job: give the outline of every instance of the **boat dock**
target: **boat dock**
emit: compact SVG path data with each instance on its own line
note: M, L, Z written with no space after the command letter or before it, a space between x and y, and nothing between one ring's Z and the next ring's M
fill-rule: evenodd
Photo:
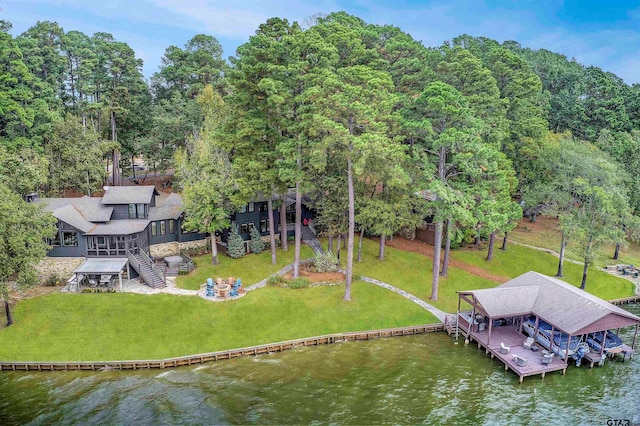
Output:
M488 343L489 334L487 330L479 331L472 331L468 333L462 333L471 343L475 341L480 349L485 349L486 355L490 355L492 359L496 358L504 364L505 370L512 370L519 378L521 383L525 377L539 375L543 378L548 372L561 371L564 376L567 368L566 362L555 355L549 364L543 364L543 348L537 344L532 345L537 348L536 352L523 347L526 337L512 326L503 326L501 327L494 327L491 334L491 342ZM508 353L502 353L502 345L509 348Z

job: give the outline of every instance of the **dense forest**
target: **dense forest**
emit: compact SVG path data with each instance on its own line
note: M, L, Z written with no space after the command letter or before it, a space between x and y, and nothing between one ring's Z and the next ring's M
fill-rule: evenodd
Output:
M156 170L175 169L176 183L183 196L189 228L212 233L231 227L228 215L258 193L268 197L270 206L278 208L278 196L296 190L295 277L298 273L301 201L303 196L315 203L318 230L330 237L344 235L348 243L346 300L350 298L354 245L365 235L380 236L380 259L384 258L385 238L404 229L414 229L429 217L435 225L435 245L444 247L443 258L435 251L431 297L437 299L439 276L446 276L450 249L462 243L487 241L489 261L499 236L505 249L508 234L524 211L533 218L541 212L558 216L563 237L562 250L570 238L584 246L584 288L594 246L605 243L621 243L639 238L640 195L640 85L629 86L617 76L549 51L523 48L518 43L465 35L428 48L397 27L373 25L343 12L315 17L304 27L280 18L269 19L226 61L219 43L212 35L196 35L182 47L168 46L159 69L147 82L141 72L142 62L128 45L105 33L66 32L55 22L41 22L13 38L10 23L0 20L0 186L21 196L36 190L51 196L65 196L65 190L90 194L107 184L122 185L122 171L132 169L134 158L142 156L147 166ZM272 257L276 256L272 225ZM562 277L562 255L557 274Z

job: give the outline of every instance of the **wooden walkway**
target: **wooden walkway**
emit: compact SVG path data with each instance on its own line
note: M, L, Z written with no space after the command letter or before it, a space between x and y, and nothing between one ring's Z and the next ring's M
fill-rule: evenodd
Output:
M609 303L616 305L620 305L632 303L640 302L640 296L630 296L632 297L621 298L619 299L609 300Z
M172 358L156 360L101 361L89 362L0 362L0 370L27 371L109 370L163 369L242 357L273 353L301 347L322 345L350 341L367 340L381 338L420 334L444 331L444 325L440 323L433 324L357 332L352 332L326 335L229 350Z
M468 336L471 341L476 341L479 348L484 348L487 355L500 360L504 365L506 370L511 369L519 378L521 383L524 377L538 375L544 377L546 373L557 371L562 371L562 375L566 373L567 364L557 356L554 356L552 362L546 366L542 364L543 348L537 344L535 345L540 349L536 352L526 349L522 346L527 336L525 336L512 326L504 326L500 327L493 327L491 335L491 342L488 344L488 331L472 332ZM517 364L514 358L515 354L516 355L527 360L526 366L521 366ZM511 348L507 354L500 353L501 343Z

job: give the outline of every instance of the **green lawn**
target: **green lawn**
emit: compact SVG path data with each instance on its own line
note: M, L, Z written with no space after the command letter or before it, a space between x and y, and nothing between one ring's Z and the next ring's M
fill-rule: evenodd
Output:
M555 220L543 217L536 224L532 224L527 220L522 220L516 229L509 233L509 238L515 241L548 249L558 252L560 248L561 236L557 229ZM621 248L618 261L612 259L615 249L615 244L608 244L597 248L594 255L594 265L600 267L616 264L629 264L640 265L640 245L636 243L631 243L626 246ZM566 257L581 261L582 259L581 250L582 248L576 240L569 240L566 251ZM544 229L540 229L540 224L544 224ZM536 225L536 232L531 230Z
M438 322L436 318L419 306L382 288L361 282L353 284L352 302L343 302L344 286L323 286L297 290L267 287L250 293L238 300L220 303L206 301L198 297L165 295L109 294L55 294L22 301L15 308L15 324L0 331L0 361L66 361L148 359L171 357L234 348L331 333L413 325Z
M545 252L511 244L506 251L494 250L494 257L492 261L486 261L486 250L473 250L455 251L452 257L463 262L481 267L494 274L510 277L516 277L531 270L552 276L557 272L558 258ZM589 268L586 290L591 293L603 299L608 300L635 295L635 286L627 280L610 275L594 268ZM583 266L565 261L564 266L564 281L577 286L581 284Z
M211 259L210 255L200 256L193 258L198 268L188 275L184 276L179 276L176 280L178 287L195 290L199 289L202 284L205 283L207 278L215 278L219 277L224 278L233 277L242 279L244 285L248 286L256 283L278 271L287 265L293 263L294 255L293 243L291 244L289 250L285 252L279 249L277 252L277 265L271 264L271 251L267 250L258 255L253 254L249 254L239 259L233 259L223 254L219 255L220 265L211 265ZM303 244L301 248L301 259L305 259L313 257L313 251L307 246Z
M386 248L385 260L381 261L377 259L379 244L372 240L365 239L363 246L363 260L360 264L354 260L354 274L371 277L403 289L445 311L450 312L455 312L457 308L458 298L456 291L495 287L496 283L450 266L448 277L440 279L439 288L439 297L437 301L428 300L431 294L432 259L418 253L401 251L390 247Z
M191 296L118 294L55 294L22 301L14 309L16 325L0 330L0 361L64 361L147 359L169 357L235 348L330 333L404 326L437 322L436 318L417 305L387 290L357 280L353 285L352 302L343 302L344 286L325 286L295 290L283 288L265 287L235 301L215 303ZM431 290L431 259L422 254L401 251L388 247L385 261L377 260L378 243L365 239L362 263L355 262L355 274L372 277L401 288L428 302ZM188 276L178 277L181 287L196 289L209 277L240 277L249 286L292 262L293 250L278 253L278 265L271 265L269 252L234 260L221 255L221 265L210 266L208 256L196 258L199 268ZM453 252L454 259L484 268L496 275L514 277L531 270L553 276L557 263L556 258L542 251L511 245L506 253L496 249L494 261L485 261L486 252L470 250ZM440 280L439 300L430 302L440 309L452 312L457 308L457 290L494 287L496 283L451 266L448 277ZM635 294L631 282L591 269L586 290L606 300ZM565 267L566 280L575 285L580 284L581 266L567 263ZM312 257L311 250L304 245L302 258Z

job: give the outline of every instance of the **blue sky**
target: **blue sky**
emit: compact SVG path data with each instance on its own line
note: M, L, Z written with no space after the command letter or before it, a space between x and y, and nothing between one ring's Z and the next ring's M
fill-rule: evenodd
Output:
M428 46L434 46L461 34L490 37L499 41L516 40L525 47L542 48L561 53L586 65L595 65L620 76L629 84L640 83L640 2L625 0L596 1L592 0L459 0L437 1L400 0L390 1L295 0L287 1L251 0L220 1L215 0L0 0L0 18L12 22L14 36L19 34L40 20L57 21L66 31L78 30L90 35L96 32L108 32L121 41L127 42L144 62L144 74L148 77L157 71L163 51L170 45L183 46L194 34L203 33L215 36L223 46L225 57L233 55L237 46L247 41L260 23L274 15L301 22L313 14L344 10L371 23L396 25Z

